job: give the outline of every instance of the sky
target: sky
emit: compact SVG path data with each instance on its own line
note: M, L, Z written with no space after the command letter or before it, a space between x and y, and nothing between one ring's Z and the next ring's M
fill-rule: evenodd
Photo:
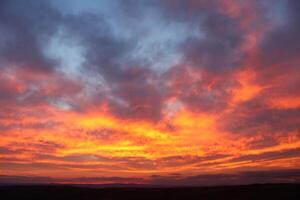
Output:
M145 184L168 185L204 185L245 184L271 182L300 182L300 0L127 0L62 0L0 0L0 183L62 183L85 184Z

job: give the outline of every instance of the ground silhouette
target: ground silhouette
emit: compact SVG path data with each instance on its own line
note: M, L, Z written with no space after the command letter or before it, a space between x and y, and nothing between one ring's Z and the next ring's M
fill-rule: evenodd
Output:
M269 200L300 200L300 184L255 184L257 185L233 186L203 187L195 187L151 188L131 187L123 188L125 187L117 188L97 188L85 186L58 185L14 186L0 186L0 193L1 199L14 200L14 199L23 200L90 200L94 199L101 200L112 200L116 199L121 200L134 200L167 199L165 200L180 199L184 200L191 199L196 199L207 200L205 199L240 200L260 199Z

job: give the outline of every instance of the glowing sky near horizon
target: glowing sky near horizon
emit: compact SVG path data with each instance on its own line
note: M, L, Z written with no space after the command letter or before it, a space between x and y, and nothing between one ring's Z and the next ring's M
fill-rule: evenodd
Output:
M33 1L1 0L0 5L0 179L16 181L23 177L25 182L96 183L201 184L199 185L264 182L293 182L300 180L300 0L161 0L122 1L98 0L49 0Z

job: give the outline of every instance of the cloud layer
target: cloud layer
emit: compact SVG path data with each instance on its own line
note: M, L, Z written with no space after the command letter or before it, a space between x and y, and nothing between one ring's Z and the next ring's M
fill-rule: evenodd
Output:
M275 3L269 0L257 1L194 0L134 1L98 1L90 0L84 3L80 1L30 1L4 0L0 4L0 175L11 177L30 177L34 181L44 177L51 182L118 183L132 183L200 185L261 182L263 178L268 182L299 182L299 173L294 170L300 167L300 125L300 74L299 65L300 29L299 22L300 5L298 0L286 0Z

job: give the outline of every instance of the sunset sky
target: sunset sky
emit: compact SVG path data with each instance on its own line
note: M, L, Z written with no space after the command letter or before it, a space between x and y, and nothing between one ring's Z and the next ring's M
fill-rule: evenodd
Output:
M0 0L0 183L74 183L107 184L122 183L176 185L197 185L240 184L270 182L300 182L300 0L93 0Z

